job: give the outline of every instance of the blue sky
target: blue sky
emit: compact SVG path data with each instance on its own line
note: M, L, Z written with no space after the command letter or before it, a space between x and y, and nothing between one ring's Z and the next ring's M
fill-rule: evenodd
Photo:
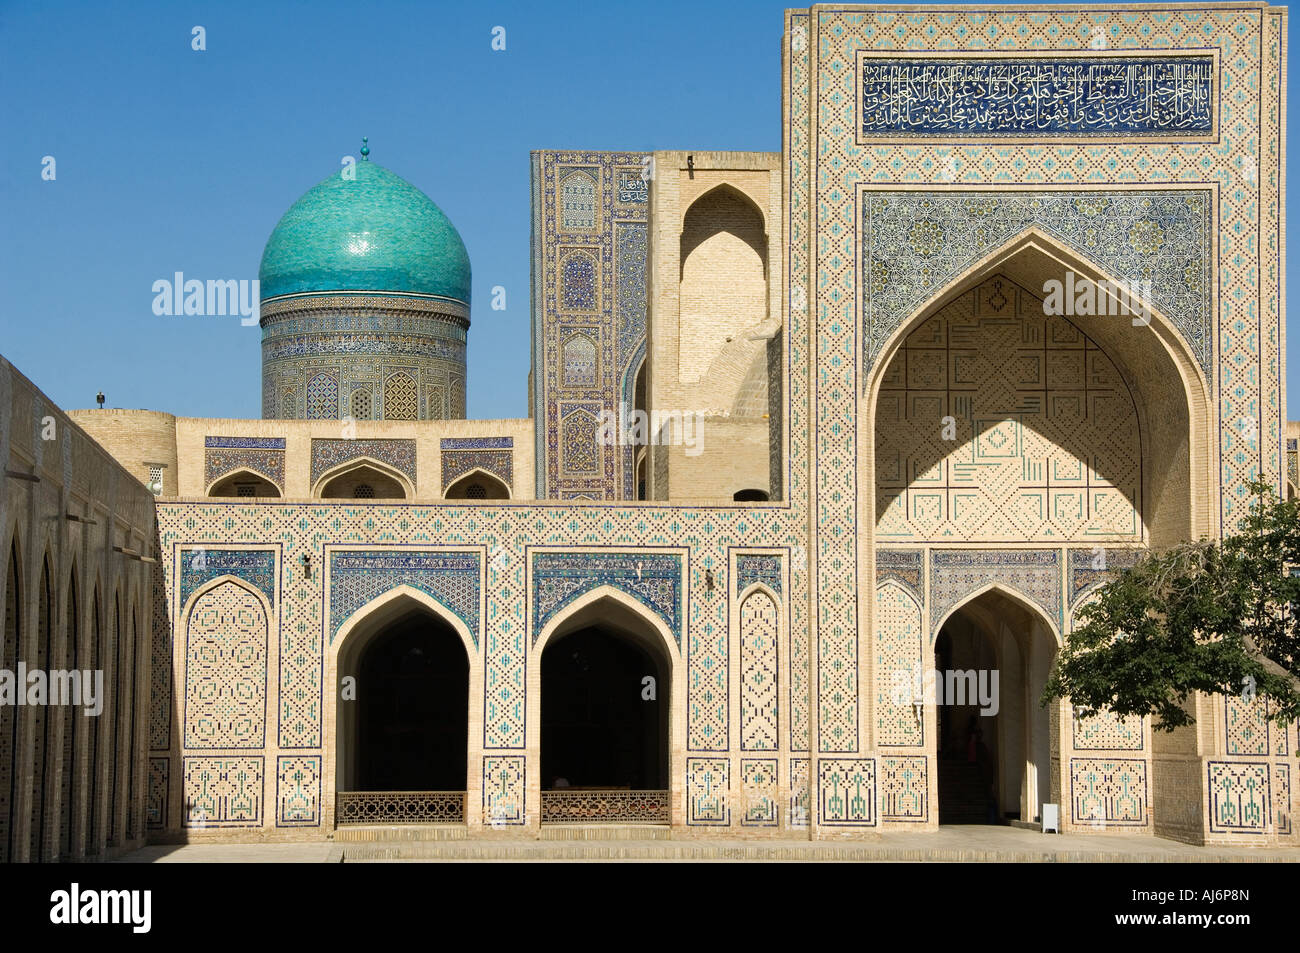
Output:
M657 0L653 3L275 2L208 3L0 2L0 236L0 351L62 407L88 407L101 388L109 406L158 409L189 416L260 417L260 332L233 317L155 317L151 284L178 271L199 278L255 278L264 243L284 210L369 138L373 158L429 193L457 226L470 252L474 278L469 354L469 416L480 418L527 416L529 151L535 148L780 150L780 44L784 3ZM1300 334L1288 346L1288 390L1300 394ZM505 312L487 307L495 285L508 289ZM191 51L192 26L206 28L206 52ZM491 29L506 27L506 52L491 50ZM41 159L55 156L57 180L41 180ZM1291 252L1288 273L1300 266Z

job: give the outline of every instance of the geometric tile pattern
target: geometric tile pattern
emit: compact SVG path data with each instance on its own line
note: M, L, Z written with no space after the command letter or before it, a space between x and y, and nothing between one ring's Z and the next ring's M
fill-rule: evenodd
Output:
M330 592L330 644L343 624L358 610L379 596L399 586L405 585L430 595L458 617L468 628L475 646L479 643L481 553L473 552L331 550L329 568Z
M792 828L806 827L811 823L812 801L810 788L809 770L810 758L791 758L790 763L791 776L788 826Z
M848 759L820 758L818 763L820 802L820 823L829 826L876 826L876 759Z
M1039 607L1060 631L1061 623L1061 552L1057 550L1028 550L1006 551L982 550L936 550L931 553L930 612L932 633L937 633L939 620L967 595L990 583L998 583L1017 592Z
M1225 733L1225 753L1232 755L1269 755L1268 736L1270 726L1266 718L1266 705L1264 699L1256 698L1249 703L1237 696L1225 696L1223 700Z
M532 557L532 583L533 589L532 640L534 644L548 621L567 605L592 589L606 585L627 593L661 616L680 648L682 604L682 556L677 554L633 552L597 553L533 552Z
M923 629L921 607L906 590L893 582L877 587L873 642L875 649L875 703L877 744L882 747L920 745L924 743L922 723L914 706L923 659Z
M1146 761L1139 759L1071 759L1070 766L1072 809L1072 821L1077 824L1104 822L1108 825L1123 826L1144 826L1149 820L1149 804Z
M525 760L524 756L507 755L503 756L485 756L483 760L483 802L482 806L484 822L495 826L504 825L521 825L525 823Z
M168 758L150 757L149 764L148 788L146 799L146 822L148 830L158 830L166 827L169 798L168 776L170 762Z
M311 482L314 487L322 474L346 462L363 457L367 457L390 466L407 477L412 484L416 483L416 460L415 441L407 439L351 439L313 438L311 442L312 457L311 466Z
M875 549L877 587L886 581L894 581L905 587L919 604L923 598L925 553L920 550L899 550Z
M1076 717L1073 724L1073 747L1077 750L1143 750L1144 744L1142 716L1119 716L1107 710L1086 718Z
M864 359L869 366L876 359L890 334L936 290L1032 224L1104 269L1117 281L1148 280L1151 300L1180 329L1208 376L1211 369L1210 301L1212 252L1210 218L1214 203L1209 190L1037 191L864 191L862 198L862 274L867 277L863 298Z
M740 699L741 751L775 751L778 747L779 730L778 719L778 670L779 612L776 604L766 592L757 589L740 606Z
M277 759L277 808L276 823L277 827L319 826L321 815L321 759L318 755L305 756L282 756Z
M442 489L444 490L462 476L476 469L481 469L500 478L508 488L512 483L513 450L485 450L445 451L441 451L441 469Z
M729 783L729 760L725 758L687 758L687 771L688 825L725 826L730 824Z
M192 594L212 580L224 575L230 575L241 579L263 592L273 607L275 603L275 552L270 550L226 550L197 547L186 547L181 554L181 581L178 605L183 608Z
M634 497L633 447L605 454L595 454L588 438L587 413L574 414L572 401L582 401L593 422L604 411L618 413L621 401L626 404L645 343L648 181L644 176L646 154L578 151L536 151L532 153L533 335L533 403L537 420L536 481L538 498L573 498L576 493L601 501Z
M782 593L782 557L777 555L740 554L736 558L736 594L743 594L749 586L758 583L765 585L779 597Z
M1264 833L1272 819L1273 805L1270 787L1270 768L1266 762L1238 762L1212 761L1207 764L1210 825L1211 832Z
M1291 791L1290 766L1286 764L1275 763L1273 767L1274 775L1274 783L1273 787L1275 810L1275 825L1279 834L1291 834L1291 816L1292 812Z
M1048 541L1093 538L1141 540L1141 454L1136 407L1125 383L1106 355L1075 326L1060 316L1044 316L1039 300L1002 278L994 278L958 298L915 329L896 351L879 390L876 415L877 538L944 541Z
M271 449L286 450L286 438L280 437L219 436L205 436L204 443L205 449Z
M741 818L741 826L759 826L774 827L779 823L778 812L777 759L747 759L741 758L741 771L742 797L744 807Z
M284 452L279 450L242 449L238 450L205 450L205 485L210 486L216 481L227 474L241 470L247 470L262 476L274 484L282 491L284 486Z
M184 757L184 798L182 826L186 828L223 827L260 827L263 796L263 758L251 756L235 757Z
M1079 597L1085 592L1117 577L1119 570L1132 567L1146 551L1140 549L1096 547L1092 549L1072 549L1068 551L1069 601L1076 614Z
M193 605L186 623L185 712L184 746L188 749L262 748L264 742L267 700L268 648L268 622L264 607L258 596L231 580L206 591Z
M881 817L884 822L898 822L923 823L928 820L928 800L927 759L923 756L888 756L881 758Z

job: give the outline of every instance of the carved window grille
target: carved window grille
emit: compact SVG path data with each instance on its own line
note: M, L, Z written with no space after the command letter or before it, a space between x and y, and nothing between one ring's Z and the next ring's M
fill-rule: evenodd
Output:
M358 484L354 490L354 498L364 499L374 498L375 494L373 486L366 484Z
M351 398L351 415L358 420L370 420L372 415L372 394L368 388L358 388L353 391Z
M414 380L406 373L397 373L388 378L385 388L384 403L384 418L390 420L417 420L417 392Z
M336 798L336 822L339 826L354 824L413 824L464 823L466 792L338 792Z
M543 823L629 823L666 824L670 822L670 791L590 790L541 791L541 819Z

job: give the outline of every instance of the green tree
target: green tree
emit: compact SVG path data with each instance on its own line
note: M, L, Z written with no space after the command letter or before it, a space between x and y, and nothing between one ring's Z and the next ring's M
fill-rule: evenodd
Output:
M1268 717L1279 722L1300 719L1300 574L1300 523L1300 503L1279 501L1269 485L1256 483L1251 486L1253 496L1235 534L1220 540L1203 540L1149 553L1098 590L1095 599L1078 613L1082 623L1067 638L1042 693L1042 703L1067 697L1082 717L1107 709L1121 715L1155 715L1157 728L1168 731L1195 722L1188 701L1193 692L1268 698Z

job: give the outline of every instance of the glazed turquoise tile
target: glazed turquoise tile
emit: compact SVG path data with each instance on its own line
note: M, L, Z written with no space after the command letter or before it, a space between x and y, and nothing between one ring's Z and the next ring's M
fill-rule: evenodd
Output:
M424 193L394 173L370 161L362 161L335 174L305 193L279 221L265 247L259 272L262 300L295 293L348 291L401 292L444 296L469 304L472 271L463 240L446 215Z

